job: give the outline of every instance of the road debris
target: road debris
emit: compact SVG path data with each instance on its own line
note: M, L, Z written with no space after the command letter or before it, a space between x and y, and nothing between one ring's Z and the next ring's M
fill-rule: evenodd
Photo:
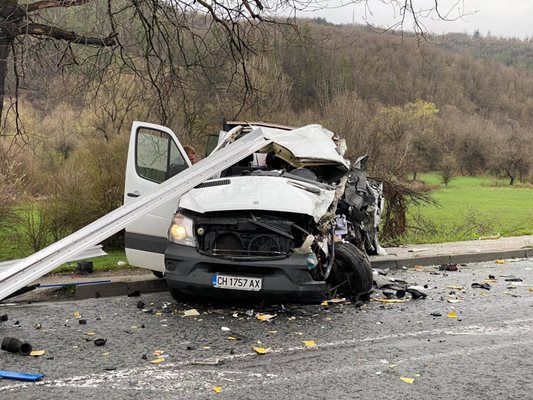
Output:
M487 290L490 290L491 288L491 287L489 283L479 283L475 282L471 284L472 289L473 288L479 288Z
M21 341L18 339L11 337L4 337L0 349L13 353L18 353L25 356L29 355L32 351L32 346L30 343Z
M41 356L45 354L45 350L35 350L31 351L29 355L32 356L36 357Z
M510 282L523 282L523 279L515 277L508 277L510 278L506 278L505 281Z
M195 365L205 365L214 366L223 364L223 360L222 360L218 358L212 358L208 359L193 359L192 364Z
M439 268L439 270L444 271L458 271L459 269L457 264L453 263L449 263L447 264L441 264Z
M315 341L313 340L304 340L303 343L307 348L317 348L317 345Z
M215 393L221 393L222 391L222 387L218 386L213 386L212 388Z
M195 309L184 310L184 317L191 317L200 316L200 313Z
M497 264L506 264L507 262L508 261L501 259L499 259L494 262Z
M7 379L33 382L39 380L41 380L44 376L44 374L36 373L19 372L15 371L0 370L0 379Z
M160 363L165 361L165 358L159 357L157 358L155 358L150 361L150 362L155 364Z
M414 382L414 378L404 377L400 377L400 379L404 382L408 384L413 384Z
M7 319L9 319L7 314L2 314L4 315L0 315L0 322L5 322L9 320Z
M259 320L262 321L268 321L276 317L276 314L275 314L257 313L255 317Z
M431 315L430 316L436 317L440 317L443 315L439 312L433 312L429 314Z
M107 340L108 339L101 338L99 338L94 340L94 345L97 346L104 346L106 344Z

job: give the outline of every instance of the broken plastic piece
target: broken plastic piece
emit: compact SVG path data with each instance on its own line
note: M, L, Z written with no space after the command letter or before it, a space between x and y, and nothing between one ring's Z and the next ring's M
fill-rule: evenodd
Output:
M210 359L194 359L192 362L193 365L210 365L212 366L216 365L220 365L224 363L223 362L221 359L217 358L214 358Z
M476 283L472 283L471 287L474 288L479 288L483 289L490 290L490 284L488 283L481 283L474 282Z
M454 312L453 310L449 312L448 311L447 317L450 318L457 318L458 316L455 310Z
M11 371L4 370L0 370L0 378L3 379L7 379L25 381L29 381L33 382L42 379L44 376L44 374L36 373L30 373Z
M254 345L253 350L258 354L265 354L271 351L271 348L255 347Z
M140 309L144 309L145 305L145 303L141 300L139 300L137 304L137 308Z
M191 309L184 311L184 317L196 316L200 316L200 313L195 309Z
M222 391L222 387L218 386L213 386L213 388L212 388L214 392L219 393L223 392Z
M316 348L317 346L314 340L304 340L303 342L306 347L309 348Z
M510 278L506 278L505 281L512 282L522 282L523 280L523 279L515 277L508 277Z
M106 344L107 340L108 339L101 338L99 338L94 340L94 345L97 346L104 346Z
M45 350L34 350L32 351L31 351L29 355L32 356L40 356L45 354Z
M439 268L439 270L452 271L458 271L458 267L457 264L453 263L448 263L450 264L442 264Z
M30 343L23 342L18 339L10 337L4 337L0 349L13 353L18 353L25 356L29 355L32 351L32 347Z
M506 262L506 261L502 259L499 259L494 262L497 264L505 264Z
M268 321L276 317L276 314L256 313L256 319L260 320L261 321Z
M439 312L433 312L429 314L431 315L430 316L436 317L440 317L443 315Z
M414 378L402 377L399 378L404 382L408 384L413 384L414 382Z

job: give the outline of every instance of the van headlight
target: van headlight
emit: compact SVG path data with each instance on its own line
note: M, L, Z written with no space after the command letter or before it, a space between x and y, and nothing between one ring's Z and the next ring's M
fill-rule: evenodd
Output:
M193 220L187 217L180 213L176 213L169 228L168 233L168 240L173 243L194 247L196 244L193 227Z

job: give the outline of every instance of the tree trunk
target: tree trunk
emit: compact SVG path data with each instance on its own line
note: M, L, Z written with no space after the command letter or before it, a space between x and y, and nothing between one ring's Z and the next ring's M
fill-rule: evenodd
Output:
M7 38L5 34L0 29L0 124L2 121L3 108L5 93L5 83L7 75L8 62L8 58L11 44L11 39Z
M514 176L510 175L509 174L510 181L509 185L512 186L514 184L515 178Z

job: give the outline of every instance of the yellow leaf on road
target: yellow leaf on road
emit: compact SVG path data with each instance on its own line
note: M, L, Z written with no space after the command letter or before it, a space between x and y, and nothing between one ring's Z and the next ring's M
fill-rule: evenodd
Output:
M150 362L155 364L158 363L164 362L165 360L164 358L158 357L159 358L152 359Z
M499 259L494 262L497 264L505 264L506 262L505 260Z
M30 352L30 356L40 356L45 354L45 350L34 350Z
M303 342L306 347L311 348L316 348L317 346L314 340L304 340Z
M404 382L408 384L413 384L414 382L414 378L402 377L399 378Z
M271 351L271 348L255 347L254 345L253 350L258 354L265 354Z
M448 313L448 318L457 318L458 316L456 312L457 311L451 311L449 312Z
M404 299L393 299L378 298L372 300L378 301L384 303L405 303L408 301Z
M214 392L219 393L223 392L222 391L222 387L218 386L215 386L212 388Z
M90 336L94 336L97 334L94 332L85 332L86 335Z
M81 318L81 313L78 311L77 311L73 312L73 314L74 318L78 318L77 319Z
M162 355L163 353L164 355L164 351L160 350L155 350L153 353L154 356L158 357Z

